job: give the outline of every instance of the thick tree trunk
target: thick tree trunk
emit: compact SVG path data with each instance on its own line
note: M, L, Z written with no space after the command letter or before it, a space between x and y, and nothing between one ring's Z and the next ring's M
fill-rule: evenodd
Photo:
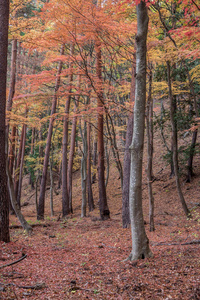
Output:
M99 200L100 216L102 220L106 220L106 219L110 218L110 212L108 208L107 201L105 182L105 178L104 169L105 169L104 162L104 149L103 128L103 117L104 103L102 87L102 71L101 50L101 45L99 41L97 40L95 45L96 51L96 70L98 82L97 93L97 97L98 119L98 123L97 127L98 131L98 176L99 196Z
M178 155L177 128L175 119L176 113L174 102L177 99L172 95L171 78L171 70L170 63L171 62L167 61L167 65L168 85L169 92L170 108L170 117L172 130L173 148L173 161L175 177L178 195L184 211L187 217L190 217L191 215L184 198L181 188L178 171L179 170L178 161Z
M136 55L136 88L135 95L134 118L134 127L132 143L130 147L131 155L131 168L129 197L130 215L131 224L132 246L132 250L128 260L134 260L152 256L149 246L149 241L145 231L143 214L142 203L142 169L143 153L144 139L145 117L146 88L146 44L148 28L148 17L146 3L142 1L137 6L137 29L136 44L137 48Z
M8 31L9 9L9 1L5 0L0 1L0 240L6 242L10 242L9 227L9 198L7 186L6 163L7 158L6 155L6 126L5 122L6 118L5 114L6 108L6 86L7 64L7 58L8 36Z
M69 64L70 73L69 75L69 79L68 96L65 105L65 112L63 130L63 135L62 154L62 216L64 217L68 215L71 211L70 210L69 202L68 187L67 176L68 178L68 173L67 169L68 165L67 153L68 147L68 133L69 113L71 97L71 89L73 78L73 69L72 71L73 65L71 61ZM73 56L73 52L74 46L72 45L70 50L71 54Z
M147 114L146 121L147 127L146 125L147 137L147 156L148 154L147 163L147 182L148 186L149 202L149 215L150 231L154 231L155 230L154 221L154 200L152 187L153 175L153 124L153 113L152 92L152 69L150 66L149 83L149 91L147 105Z
M122 198L122 222L123 228L128 228L130 225L129 201L129 193L130 177L130 173L131 159L130 150L129 148L131 144L133 133L133 115L132 111L129 115L128 120L126 136L125 149L124 155L123 176ZM131 86L130 97L130 103L131 105L134 101L135 97L135 60L134 63L132 70Z
M40 193L38 206L37 217L38 220L43 220L44 218L44 211L45 197L45 193L47 176L47 172L49 160L49 156L51 143L51 140L53 129L54 115L56 111L57 101L57 92L59 88L60 82L60 76L62 69L62 62L59 62L56 81L55 85L55 89L51 110L51 115L49 123L49 127L48 131L47 140L45 151L44 161L43 166L43 170L40 188ZM62 45L60 54L63 55L64 53L64 45Z

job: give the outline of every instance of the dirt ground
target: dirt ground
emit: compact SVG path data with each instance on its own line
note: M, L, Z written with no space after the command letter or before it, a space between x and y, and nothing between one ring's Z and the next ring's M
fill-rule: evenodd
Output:
M73 200L74 214L63 220L59 218L61 211L61 193L54 197L55 216L50 218L49 189L46 195L45 222L36 221L34 198L34 193L28 185L28 180L24 179L22 202L28 202L28 206L23 206L22 211L30 224L34 224L32 235L27 236L21 228L11 228L19 223L13 215L10 220L11 230L11 244L0 243L0 266L7 264L20 258L25 254L28 255L25 259L11 266L0 269L0 299L107 299L123 300L134 299L186 299L195 300L200 299L200 182L200 170L199 155L195 156L194 166L195 176L191 183L185 183L185 177L181 177L182 187L185 198L193 217L189 220L185 216L178 198L174 178L169 179L169 167L165 166L162 157L164 149L162 145L156 141L154 157L154 172L155 180L153 186L155 201L155 232L149 232L148 207L148 200L145 168L146 164L144 160L144 173L143 196L144 216L146 223L145 227L154 257L134 262L124 261L131 252L131 238L130 229L123 229L121 219L121 193L119 177L113 161L111 161L111 168L107 192L109 209L111 213L111 219L107 221L100 221L98 206L98 187L96 182L93 186L96 209L91 213L87 213L87 218L81 218L81 184L79 171L74 174L73 187Z

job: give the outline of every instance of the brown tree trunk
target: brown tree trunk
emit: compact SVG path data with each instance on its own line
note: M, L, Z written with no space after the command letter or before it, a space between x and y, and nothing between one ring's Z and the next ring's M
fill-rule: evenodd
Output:
M178 195L184 211L187 217L190 217L191 215L184 198L181 188L178 171L179 170L178 161L178 154L177 135L177 128L175 119L176 115L176 110L173 108L177 106L173 104L175 100L176 102L176 98L172 96L171 79L171 70L170 63L171 62L167 61L167 65L168 85L169 92L170 108L170 117L172 130L173 146L173 161L175 177Z
M74 114L74 116L72 122L71 140L70 147L69 157L68 166L68 189L69 205L69 209L70 213L73 213L72 200L72 178L73 164L73 160L75 149L76 130L77 126L77 118L76 114L78 109L79 103L79 95L75 101ZM80 86L80 82L81 78L79 75L79 88Z
M6 163L6 158L7 160L5 149L6 151L6 126L5 122L6 118L6 87L7 65L7 58L8 36L8 31L9 9L9 1L5 0L0 1L0 241L6 242L10 242L9 227L9 198L7 186Z
M149 213L150 231L154 231L155 230L154 221L154 200L152 187L153 175L153 124L153 113L152 92L152 67L150 64L149 84L149 91L147 103L147 112L146 121L147 127L146 125L147 137L147 156L148 154L147 163L147 179L149 198Z
M16 134L16 128L15 124L12 128L11 136L10 139L11 141L9 153L9 168L11 176L13 175L14 162L15 154L15 146L16 142L15 144Z
M24 130L22 140L22 147L20 168L19 173L18 190L17 197L16 199L19 206L20 208L21 204L21 192L23 176L23 168L24 162L25 150L26 134L26 130L27 126L26 124L22 125L24 126ZM27 115L27 112L26 113Z
M95 183L96 181L96 174L97 158L97 147L96 134L95 136L93 146L93 157L92 161L93 165L93 170L95 167L95 170L92 175L92 183Z
M12 42L12 48L11 65L11 76L10 83L9 94L7 102L7 111L11 111L13 98L14 96L15 90L16 72L17 53L17 41L15 38Z
M64 217L68 215L71 211L70 212L69 201L67 177L68 175L67 169L68 165L67 166L68 161L67 157L68 143L68 133L69 113L71 97L71 89L73 78L73 69L72 71L73 65L71 61L69 64L70 73L69 76L69 81L68 96L65 105L65 112L63 128L63 135L62 154L62 216ZM73 55L73 51L74 47L72 44L71 47L70 54Z
M133 115L132 111L129 115L128 120L126 136L125 149L124 157L123 176L122 198L122 222L123 228L128 228L130 225L129 203L129 193L130 177L130 173L131 159L130 150L129 148L131 144L133 133ZM130 100L130 104L134 103L135 95L135 62L134 60L132 71L131 83Z
M33 126L32 131L31 146L31 148L30 155L33 156L34 152L35 136L35 129ZM31 185L32 191L34 188L34 182L32 176L32 175L30 172L29 179L29 184Z
M49 127L48 131L47 140L44 159L42 176L40 188L39 202L38 204L37 219L39 220L43 220L44 218L44 211L45 197L45 193L47 176L47 172L49 160L50 148L51 144L51 140L53 129L54 115L56 111L57 101L57 92L59 88L60 84L60 76L62 69L62 63L60 60L57 72L57 76L55 85L55 89L51 110L51 115L49 123ZM62 45L60 54L63 55L64 53L64 45Z
M99 196L99 200L100 216L102 220L106 220L106 219L110 218L110 212L108 208L107 201L105 182L105 178L104 169L105 169L104 162L104 149L103 128L103 117L104 103L102 87L102 71L101 50L101 45L98 39L95 46L96 50L96 72L98 81L97 94L97 99L98 119L98 123L97 127L98 133L98 176Z
M90 117L88 117L87 128L87 162L87 184L88 200L88 204L89 210L90 212L94 210L94 202L92 188L91 171L91 132Z
M19 148L18 152L17 161L15 172L14 183L15 197L17 200L17 201L19 200L18 196L19 184L19 180L20 168L22 155L23 149L24 138L26 130L26 125L24 124L23 123L21 135ZM20 202L17 202L19 206L20 208Z

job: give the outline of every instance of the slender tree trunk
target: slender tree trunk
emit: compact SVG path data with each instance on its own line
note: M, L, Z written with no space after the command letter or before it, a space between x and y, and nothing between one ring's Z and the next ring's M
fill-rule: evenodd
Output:
M93 169L95 168L96 170L97 162L97 144L96 137L95 137L93 145L93 161L92 159L93 165ZM92 183L95 183L96 181L96 171L94 171L92 175Z
M0 1L0 241L6 242L10 242L9 227L9 198L7 186L6 163L7 158L6 155L6 126L5 122L6 118L6 87L7 65L7 59L8 37L8 31L9 9L9 1L5 0Z
M175 119L176 113L176 112L174 109L175 106L173 102L177 100L176 99L172 94L171 81L171 70L170 63L171 62L167 61L167 65L168 85L169 92L170 106L170 117L172 130L173 146L173 161L175 177L178 195L184 211L187 217L190 217L191 215L184 198L181 188L178 171L179 170L178 161L178 154L177 135L177 128Z
M53 175L53 152L52 154L52 158L49 158L50 174L50 204L51 216L54 216L53 201L53 190L54 186Z
M88 198L88 202L89 210L90 212L94 210L94 202L92 188L91 171L91 130L90 119L88 116L87 129L87 149L88 147L87 156L87 184Z
M31 148L30 155L33 156L34 152L35 136L35 129L33 126L32 131L31 146ZM29 180L29 184L30 184L33 191L34 188L34 184L33 177L31 177L35 174L32 172L34 171L30 172Z
M69 205L69 212L72 213L73 213L72 202L72 178L73 164L73 160L75 149L76 130L77 126L77 118L76 114L78 109L79 103L79 97L78 95L77 100L75 100L74 115L72 122L71 140L70 147L69 157L68 166L68 187ZM81 78L79 76L79 88L80 86L80 82Z
M60 60L57 72L57 76L55 85L55 89L51 110L51 115L49 123L49 127L48 131L47 140L45 151L44 161L43 166L43 170L40 188L39 202L38 204L37 219L39 220L43 220L44 218L44 211L45 197L45 193L47 176L47 172L49 160L49 156L51 143L51 140L53 129L54 115L56 111L57 101L57 92L59 88L60 82L60 76L62 69L62 63ZM62 45L60 54L63 55L64 53L64 45Z
M153 175L153 124L153 113L152 92L152 66L150 66L149 83L149 91L147 103L147 114L146 121L147 127L146 125L147 137L147 156L148 154L147 163L147 179L149 198L149 213L150 231L154 231L155 230L154 221L154 200L152 187Z
M65 112L63 130L63 135L62 154L62 216L64 217L68 215L71 211L70 212L69 201L67 177L68 175L67 169L68 159L67 160L68 140L68 133L69 113L71 97L71 89L73 78L73 65L71 61L69 64L70 73L69 78L69 82L68 95L65 106ZM73 53L74 45L71 45L71 55L73 55Z
M95 45L96 51L96 70L98 82L97 102L98 114L98 126L97 124L98 132L98 176L99 196L99 200L100 216L102 220L106 220L106 219L110 218L110 212L108 208L107 201L105 182L105 176L104 172L105 168L104 163L104 149L103 128L103 117L104 103L102 87L102 71L101 50L101 45L99 41L97 40Z
M84 122L84 126L83 131L82 133L81 122L80 123L80 131L82 139L83 146L81 162L81 179L82 197L81 216L82 217L86 217L86 206L87 202L86 197L87 177L87 128L85 120Z
M123 176L122 198L122 222L123 228L128 228L130 225L129 201L129 194L130 176L131 156L129 147L130 147L133 135L133 115L132 111L129 115L128 120L126 136L125 149L124 155ZM133 104L135 97L135 58L134 61L132 71L131 83L130 100L130 104Z
M196 143L197 138L198 128L193 132L191 145L190 148L190 152L188 162L188 171L187 178L186 182L190 182L193 175L194 175L193 170L193 159L195 151ZM199 117L199 111L198 111L196 95L189 71L186 65L185 63L185 65L187 74L189 82L190 90L193 97L194 102L194 106L196 117Z
M11 65L11 76L10 83L9 94L7 102L7 111L11 111L12 107L12 104L15 91L16 74L16 70L17 54L17 41L15 38L12 42L12 48Z
M9 153L9 168L11 176L13 175L14 164L15 152L15 147L16 141L15 143L16 137L16 126L13 126L12 129L11 135L10 140L11 138L11 143Z
M19 199L18 197L19 185L20 169L22 156L23 148L24 138L26 130L26 125L24 124L23 123L21 135L19 148L18 152L17 161L15 172L14 184L15 196L16 200L18 201ZM21 202L17 202L19 206L20 208L20 203Z
M22 143L22 145L21 160L19 174L18 189L17 198L17 202L19 205L20 208L21 206L21 192L23 176L23 168L24 162L25 150L26 134L26 130L27 126L26 124L22 126L24 126L23 138Z
M131 223L132 247L131 253L128 259L133 260L144 258L152 256L149 246L149 241L145 231L143 214L142 203L142 170L143 152L144 140L145 118L146 87L146 44L148 28L148 17L146 3L142 1L137 6L137 25L136 48L137 48L136 55L136 89L135 94L134 117L134 127L132 143L130 147L131 155L130 187L129 194L130 217Z

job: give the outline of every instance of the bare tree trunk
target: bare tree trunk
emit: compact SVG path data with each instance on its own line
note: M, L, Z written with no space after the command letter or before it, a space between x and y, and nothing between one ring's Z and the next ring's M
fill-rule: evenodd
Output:
M50 174L50 204L51 216L54 216L53 201L53 190L54 186L53 177L53 170L52 172L53 166L53 155L52 153L52 158L49 158Z
M192 140L190 148L190 153L188 161L188 171L187 178L186 182L190 182L193 175L194 175L193 170L193 159L195 151L196 143L197 138L198 128L193 132ZM186 65L185 63L185 65L187 74L189 82L190 90L193 97L194 102L194 106L196 117L199 117L199 111L198 111L196 95L189 71Z
M149 241L145 231L143 214L142 203L142 170L143 152L144 140L145 118L146 87L146 44L148 28L148 17L146 3L142 1L137 5L137 28L136 45L137 49L136 54L136 86L135 95L134 118L134 127L132 143L130 147L131 155L131 168L129 197L130 215L131 224L132 246L132 250L128 260L134 260L153 256L149 247Z
M122 198L122 222L123 228L128 228L130 225L129 201L129 196L130 176L131 156L129 147L130 147L133 135L133 115L132 111L129 115L128 120L126 136L125 149L124 155L123 176ZM131 105L134 101L135 97L135 61L132 70L131 84L130 99L130 103Z
M103 128L103 117L104 103L102 87L102 71L101 50L101 45L98 39L95 46L96 50L96 70L98 81L98 86L99 84L97 95L98 120L98 126L97 124L98 132L98 176L99 196L99 200L100 216L102 220L106 220L106 219L110 218L110 212L107 204L107 200L105 183L105 179L104 168L105 170L104 161L104 149Z
M89 210L90 212L94 210L94 202L92 188L91 171L91 138L90 140L91 134L91 130L90 119L88 116L87 129L87 149L88 147L87 154L87 184L88 198L88 202Z
M17 39L14 39L12 42L12 48L11 65L11 76L10 83L9 94L7 102L7 111L11 111L12 107L12 104L15 91L16 72L17 52Z
M84 122L84 126L83 131L82 133L81 122L80 123L80 131L82 139L83 146L81 162L81 179L82 197L81 216L82 217L86 217L86 202L87 204L86 195L87 177L87 128L85 120Z
M11 138L10 136L11 143L9 153L9 169L12 177L13 173L14 163L15 151L15 147L16 131L16 126L14 126L12 127Z
M24 138L26 130L26 125L24 124L23 123L21 135L19 148L18 152L17 161L15 172L14 184L15 196L15 197L17 201L21 199L18 198L19 182L20 171L21 161L22 157L23 149ZM19 206L20 209L20 202L17 202Z
M62 154L62 216L64 217L68 215L71 211L70 210L69 203L68 186L67 179L68 173L67 169L68 165L67 153L68 147L68 133L69 113L71 97L71 89L73 78L73 69L72 71L73 65L71 61L69 64L70 73L69 76L69 82L68 95L65 106L65 112L63 130L63 135ZM75 45L71 45L71 55L73 54L74 46Z
M73 213L72 202L72 178L73 164L73 160L75 149L76 130L77 126L77 118L76 114L78 109L79 103L79 97L78 95L77 100L75 100L74 114L75 114L73 118L72 123L71 139L69 156L68 167L68 189L69 205L69 209L70 213ZM80 86L80 82L81 78L79 75L79 88Z
M44 218L44 212L45 196L46 182L47 176L47 172L49 160L49 157L51 142L52 133L53 129L54 115L56 111L57 101L57 92L59 88L60 82L60 76L62 69L62 63L60 60L57 72L57 76L55 86L55 90L52 105L51 111L51 115L50 119L46 145L45 152L42 177L40 188L40 193L38 206L37 217L38 220L43 220ZM63 55L64 53L64 45L62 45L60 54Z
M153 124L153 113L152 92L152 66L150 66L149 83L149 91L147 103L147 115L146 119L147 127L146 125L147 135L147 152L148 156L147 161L147 179L149 198L149 213L150 231L154 231L155 230L154 221L154 200L152 187L153 175Z
M178 163L178 155L177 136L177 128L175 118L176 112L174 109L174 101L176 101L176 98L172 96L171 79L171 70L170 63L171 62L167 61L167 65L168 85L169 92L170 106L170 117L172 130L173 146L173 161L177 190L179 197L181 203L184 211L187 217L191 217L191 215L184 198L181 188L178 171L179 170Z
M33 126L32 131L31 146L31 148L30 155L33 156L34 152L35 136L35 129ZM32 191L34 188L34 182L32 177L33 173L30 173L29 178L29 184L31 185Z
M95 137L93 145L93 161L92 159L93 164L93 168L96 168L97 162L97 144L96 137ZM96 179L96 172L97 171L93 172L92 177L92 183L95 183Z
M23 176L23 168L24 162L25 150L26 134L26 130L27 126L26 124L22 125L24 126L23 138L22 143L22 150L21 157L20 170L19 175L18 188L17 199L16 199L19 206L20 208L21 204L21 192ZM27 115L27 112L26 113Z
M9 1L5 0L0 1L0 171L0 230L0 241L6 242L10 242L9 227L9 197L7 187L6 164L7 157L6 152L6 88L7 66L7 59L8 37L8 32L9 10Z

